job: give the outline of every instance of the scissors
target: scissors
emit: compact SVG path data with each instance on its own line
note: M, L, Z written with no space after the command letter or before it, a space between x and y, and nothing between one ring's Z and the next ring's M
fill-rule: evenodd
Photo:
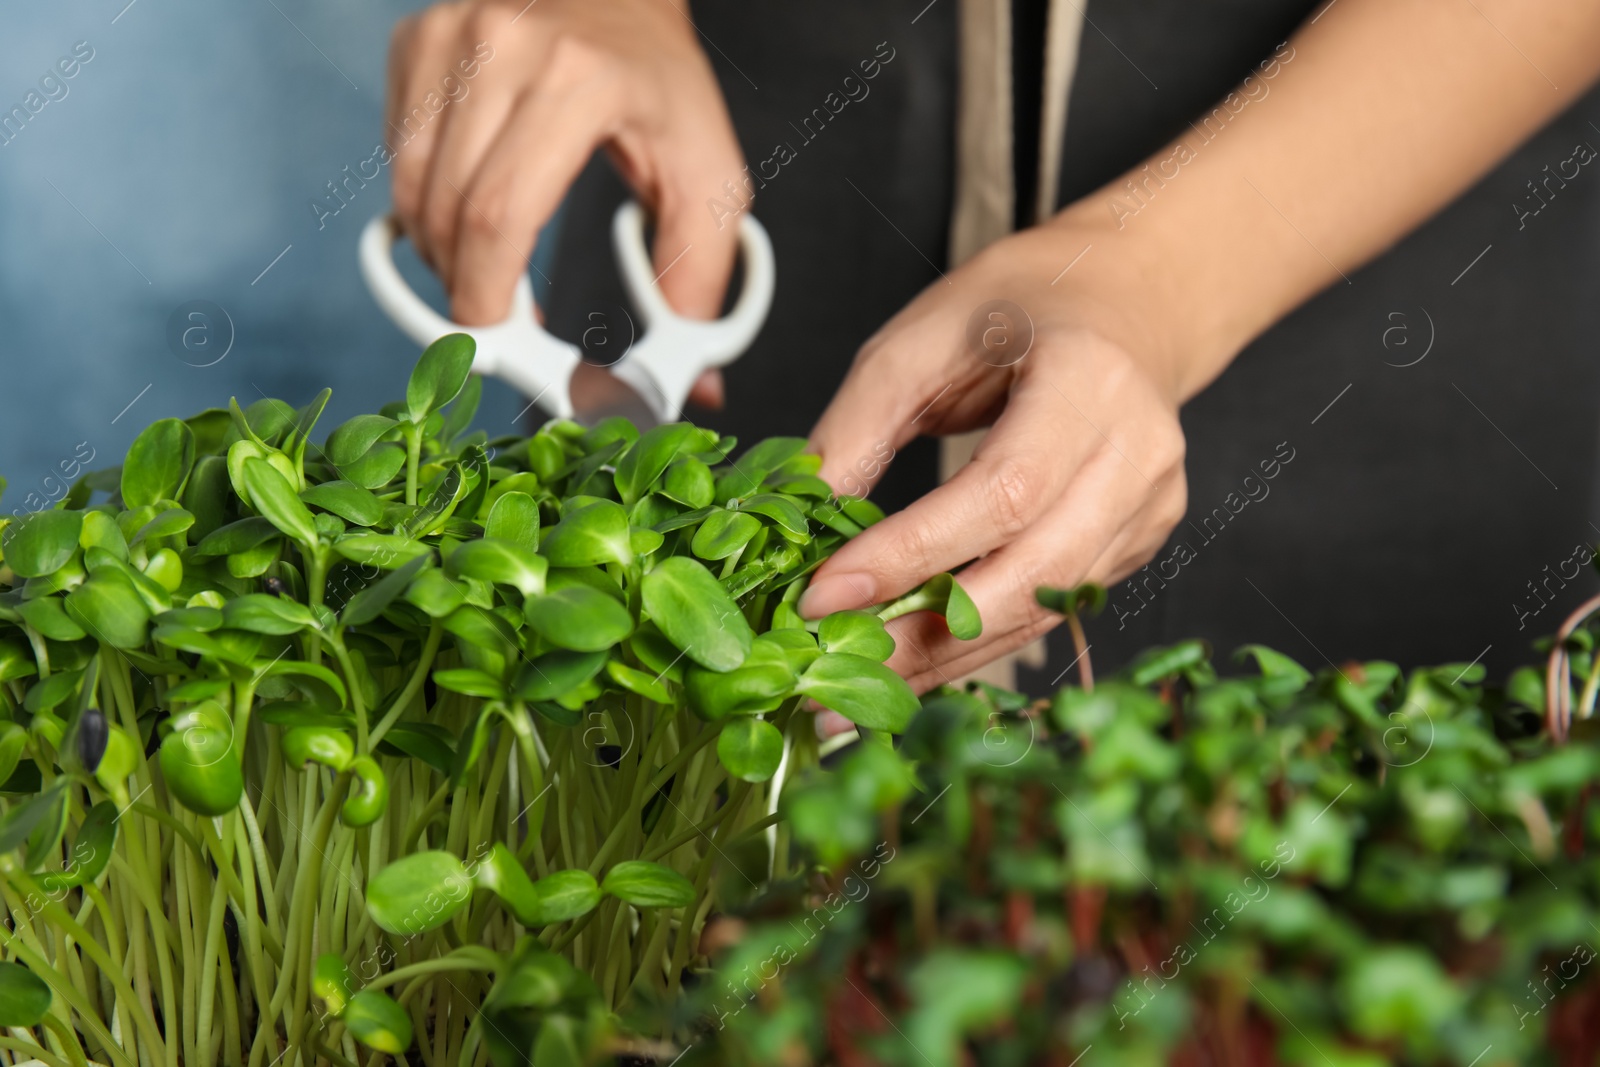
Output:
M425 345L450 332L472 335L477 347L472 371L504 379L551 415L591 424L613 414L625 414L643 427L679 419L690 389L704 371L725 366L740 356L757 335L769 311L775 287L775 265L771 241L763 227L747 213L741 217L739 234L744 264L743 289L730 314L714 322L689 319L669 309L645 243L645 211L635 200L622 203L612 221L612 240L629 297L644 321L645 330L612 365L603 367L583 360L580 347L547 334L536 317L530 281L525 272L518 282L508 318L497 325L469 327L453 323L419 298L397 271L392 252L401 230L393 216L377 216L366 225L360 240L359 256L363 278L379 306L418 344Z

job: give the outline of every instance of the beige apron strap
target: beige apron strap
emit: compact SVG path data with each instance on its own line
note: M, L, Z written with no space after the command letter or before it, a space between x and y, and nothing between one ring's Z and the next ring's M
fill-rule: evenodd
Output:
M959 87L957 113L954 201L949 243L951 266L959 265L980 249L1011 231L1016 208L1012 170L1012 138L1011 0L959 0Z
M1055 215L1070 92L1077 65L1082 28L1086 17L1083 6L1089 0L1050 0L1046 34L1043 95L1041 115L1039 166L1033 222L1040 223Z
M1013 171L1012 43L1011 0L961 0L959 15L959 88L957 114L954 202L949 242L949 264L956 267L987 245L1012 232L1015 215L1015 185ZM984 433L980 431L941 439L940 478L944 482L969 461ZM969 676L1014 689L1016 668L1009 656Z
M1011 0L960 0L960 87L957 117L957 163L950 245L950 265L959 265L987 245L1013 231L1015 215L1011 46ZM1044 97L1041 112L1038 194L1034 210L1035 223L1054 214L1070 88L1076 66L1085 0L1050 0L1045 48ZM1017 662L1036 668L1045 664L1045 648L1041 639L968 675L1007 688L1015 688ZM984 434L980 431L941 440L940 480L947 480L970 460Z

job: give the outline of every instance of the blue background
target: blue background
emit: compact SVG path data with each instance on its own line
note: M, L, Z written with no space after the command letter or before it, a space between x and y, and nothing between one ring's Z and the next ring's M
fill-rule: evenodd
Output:
M2 509L11 512L86 441L96 454L91 467L115 466L139 429L161 416L187 416L236 396L245 406L264 395L302 405L325 385L334 391L318 433L400 396L417 349L376 308L359 277L355 245L366 219L389 208L388 168L321 230L310 204L342 170L370 157L380 139L388 41L393 25L419 3L335 4L296 0L254 0L225 4L180 0L99 0L93 3L9 5L0 39L0 112L10 112L82 40L95 55L0 153L0 474L9 480ZM193 367L168 348L167 322L175 307L198 298L222 306L236 332L230 354L211 367ZM498 382L488 381L478 422L493 434L508 432L525 402ZM423 293L431 280L413 261L406 273Z

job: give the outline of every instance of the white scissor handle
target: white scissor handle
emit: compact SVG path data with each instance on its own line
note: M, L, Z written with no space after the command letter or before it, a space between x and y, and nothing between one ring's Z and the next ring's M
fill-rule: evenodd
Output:
M499 325L464 327L439 314L416 294L400 274L393 260L393 249L400 226L390 215L370 219L361 236L359 253L362 275L376 302L416 344L426 346L447 333L460 332L472 336L478 345L472 371L503 379L553 415L564 418L573 416L568 381L581 358L577 348L546 333L536 320L529 278L524 274L516 284L509 316Z
M645 321L647 333L611 371L631 385L662 419L677 417L694 382L703 371L731 363L750 345L765 319L774 293L775 269L771 241L763 228L748 214L742 217L740 234L745 270L743 290L732 312L718 321L688 320L672 311L661 292L644 239L645 211L631 200L619 208L613 220L613 241L628 293ZM425 346L449 332L467 333L478 343L472 371L502 378L556 417L573 417L569 380L582 358L577 347L547 334L536 318L529 278L519 277L508 317L498 325L464 327L441 315L414 293L394 264L393 247L400 234L398 222L388 215L371 219L361 234L359 253L362 275L376 302L414 342Z
M740 217L740 236L744 273L741 295L728 315L712 322L687 318L674 312L665 301L644 236L646 213L636 201L627 201L614 214L612 229L613 246L629 297L645 321L645 335L611 371L634 387L663 420L679 418L690 389L703 371L730 364L749 347L761 329L770 308L775 288L775 258L770 238L759 222L748 212Z

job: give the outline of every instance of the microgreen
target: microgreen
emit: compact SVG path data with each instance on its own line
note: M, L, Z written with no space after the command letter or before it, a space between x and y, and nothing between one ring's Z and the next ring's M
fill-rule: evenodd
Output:
M739 450L734 440L681 422L641 432L622 419L587 428L558 419L526 438L471 431L478 398L471 339L452 334L424 352L399 402L349 420L315 443L327 390L300 408L272 399L154 423L137 437L119 469L86 473L57 506L0 524L0 879L11 919L0 931L0 1047L61 1067L349 1066L389 1055L443 1067L575 1062L627 1047L626 1012L670 1001L700 956L701 927L726 894L789 871L787 828L770 829L784 780L819 762L808 697L875 731L903 729L918 701L883 662L894 649L882 620L913 609L949 610L953 632L977 632L969 603L947 575L894 604L805 624L793 609L810 574L847 538L882 516L869 503L815 492L817 459L791 438Z
M1080 684L1040 701L975 682L926 696L897 746L857 744L826 772L809 767L784 791L779 808L807 877L776 881L733 912L710 938L723 946L678 1013L697 1017L707 1034L695 1062L731 1065L870 1062L916 1065L1245 1063L1303 1065L1549 1063L1587 1060L1600 1030L1593 1010L1600 925L1594 783L1600 772L1600 731L1593 715L1600 622L1573 619L1552 652L1570 660L1571 734L1562 744L1540 728L1561 672L1523 667L1497 687L1477 661L1403 671L1386 661L1329 665L1315 673L1261 644L1238 649L1232 669L1196 639L1148 650L1095 684L1080 638ZM847 642L872 641L873 624L845 612L818 627L823 663ZM1103 589L1038 590L1038 603L1075 621L1105 605Z

